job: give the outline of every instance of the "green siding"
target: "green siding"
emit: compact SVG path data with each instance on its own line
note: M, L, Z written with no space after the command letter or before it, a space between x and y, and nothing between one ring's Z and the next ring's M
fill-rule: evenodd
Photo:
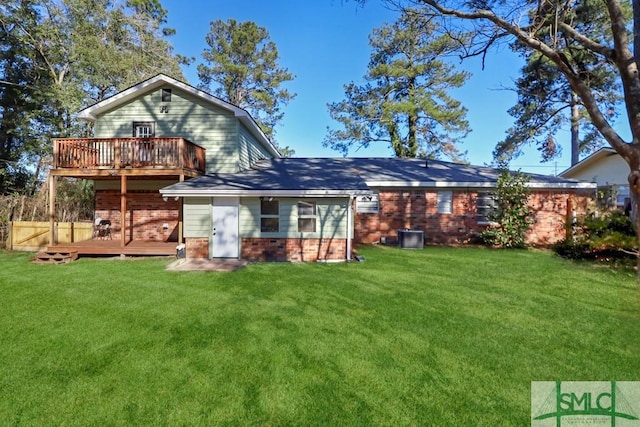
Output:
M257 161L263 159L272 157L266 150L265 148L260 145L258 141L249 131L245 126L239 123L239 145L240 167L244 169L250 168Z
M239 129L238 121L231 112L211 105L192 95L172 87L172 102L161 102L161 89L156 90L97 118L94 130L94 136L103 138L122 137L131 137L133 133L133 121L152 121L156 123L155 135L159 137L165 136L182 137L205 148L207 159L207 172L211 173L222 172L237 172L240 168L238 134ZM160 113L160 105L168 106L168 112Z
M212 223L211 214L211 198L200 197L202 198L189 197L184 199L183 213L184 229L184 237L195 238L203 238L210 236Z
M347 213L348 199L342 199L280 199L280 216L279 233L260 233L260 202L258 198L246 198L241 200L240 213L240 236L257 238L262 237L287 238L298 238L302 235L298 230L297 202L300 200L315 201L317 205L317 220L315 233L301 233L304 238L347 238Z

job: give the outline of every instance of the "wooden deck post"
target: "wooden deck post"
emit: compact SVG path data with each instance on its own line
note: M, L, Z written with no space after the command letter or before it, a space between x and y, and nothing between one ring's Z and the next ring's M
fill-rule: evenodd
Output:
M121 248L124 248L126 245L126 224L127 202L127 179L126 175L121 175L121 191L120 189L121 197Z
M56 200L57 184L56 177L53 175L49 175L49 220L50 224L49 237L49 244L53 245L57 244L57 235L55 227L55 218L56 220L55 209Z
M178 224L178 242L179 244L183 243L183 237L184 239L183 232L183 199L181 199L177 202L179 202L178 213L179 213ZM184 180L184 174L179 175L179 182L183 182Z

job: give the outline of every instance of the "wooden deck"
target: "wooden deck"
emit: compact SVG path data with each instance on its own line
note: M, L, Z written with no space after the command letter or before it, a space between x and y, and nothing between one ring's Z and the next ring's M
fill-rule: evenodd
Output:
M154 256L159 256L176 255L176 250L177 242L165 242L131 241L122 248L120 240L96 240L98 239L71 243L61 243L47 247L47 251L54 252L54 251L63 252L76 252L80 255L107 255Z
M157 138L54 138L54 149L52 174L60 176L95 177L105 177L121 175L142 175L169 176L173 175L198 176L205 173L206 153L205 149L181 137L161 137Z

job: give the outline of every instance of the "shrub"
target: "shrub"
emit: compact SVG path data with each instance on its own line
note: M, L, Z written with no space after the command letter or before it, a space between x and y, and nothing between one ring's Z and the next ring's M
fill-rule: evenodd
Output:
M629 218L619 211L613 211L603 215L590 214L578 219L574 227L574 235L555 245L553 250L559 255L567 258L580 259L621 259L636 256L639 247L637 237L632 223Z
M496 190L496 202L497 208L495 212L489 219L497 224L480 233L483 240L488 244L508 248L521 248L525 246L525 236L533 222L531 209L528 204L528 199L530 192L526 185L528 177L519 172L512 173L505 169L499 175Z

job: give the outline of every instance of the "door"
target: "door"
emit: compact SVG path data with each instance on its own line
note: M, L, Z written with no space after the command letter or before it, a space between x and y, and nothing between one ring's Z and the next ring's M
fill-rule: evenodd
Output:
M222 197L224 198L215 197L212 203L212 228L211 249L210 253L212 258L239 258L239 198L235 197Z

